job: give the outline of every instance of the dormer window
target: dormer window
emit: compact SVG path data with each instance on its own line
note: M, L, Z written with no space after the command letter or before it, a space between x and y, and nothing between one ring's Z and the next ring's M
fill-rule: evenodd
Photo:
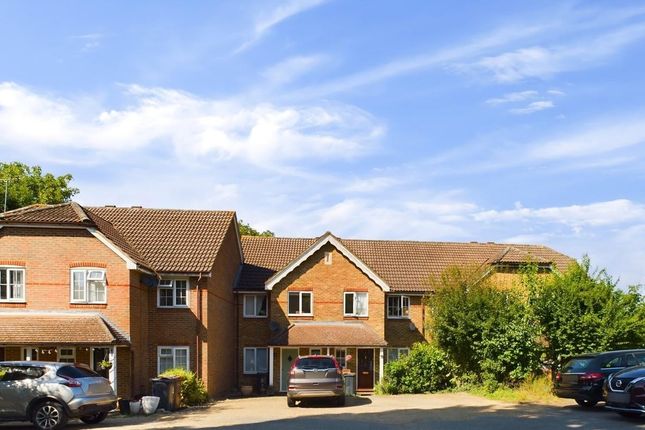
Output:
M164 308L179 307L188 307L188 279L163 279L159 281L158 288L158 307Z
M105 269L86 268L81 269L71 269L71 303L98 303L103 304L107 302L107 292L106 273Z

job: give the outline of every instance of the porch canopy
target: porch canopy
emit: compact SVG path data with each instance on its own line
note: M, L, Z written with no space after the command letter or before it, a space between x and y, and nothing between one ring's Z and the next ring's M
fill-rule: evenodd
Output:
M337 322L315 322L305 321L292 323L288 328L277 335L270 341L269 346L331 346L354 347L382 347L387 345L387 342L370 326L362 322L349 321Z
M36 345L44 344L67 345L122 345L129 344L127 337L121 333L116 327L97 313L53 313L26 311L24 312L0 312L0 345Z

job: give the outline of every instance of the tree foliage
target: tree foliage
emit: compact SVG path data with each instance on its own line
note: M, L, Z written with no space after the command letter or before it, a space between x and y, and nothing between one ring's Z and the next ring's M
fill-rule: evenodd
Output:
M573 264L564 272L541 277L534 266L526 266L523 277L523 284L529 293L529 302L537 319L546 344L546 358L555 368L570 356L585 352L642 347L645 342L645 300L636 287L630 287L627 292L620 290L610 275L604 270L592 270L589 258L585 256L581 262Z
M0 163L0 182L2 199L0 201L0 209L4 209L4 202L5 180L8 180L7 187L7 210L15 209L37 203L48 204L53 204L67 202L80 191L76 188L70 187L69 184L73 178L71 174L62 175L57 177L50 173L43 173L40 166L29 166L20 162Z
M491 281L490 276L480 268L472 267L452 267L445 271L440 278L433 281L434 294L428 298L429 326L433 339L439 347L445 350L458 367L458 372L463 375L477 375L481 382L511 384L522 380L539 368L541 349L538 330L525 297L516 290L497 288Z
M412 346L410 353L394 361L388 362L385 367L383 380L378 387L379 391L386 394L415 393L432 392L442 390L450 387L452 383L453 371L454 366L446 353L434 345L423 343L418 343Z
M271 230L265 230L261 232L257 230L251 226L247 223L240 219L238 223L239 231L240 235L260 236L267 237L274 237L275 235Z

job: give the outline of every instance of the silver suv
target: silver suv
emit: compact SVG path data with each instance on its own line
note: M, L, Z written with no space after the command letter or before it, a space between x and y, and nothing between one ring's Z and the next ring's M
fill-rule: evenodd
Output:
M69 418L79 418L84 422L90 424L99 423L105 419L109 411L115 408L117 398L108 381L83 364L30 361L13 361L9 362L0 362L0 421L31 421L37 429L54 430L64 427Z
M299 357L296 359L290 371L288 382L287 401L289 407L294 407L299 400L315 398L326 398L333 399L336 405L341 406L345 405L345 399L344 382L341 369L334 356L310 355Z

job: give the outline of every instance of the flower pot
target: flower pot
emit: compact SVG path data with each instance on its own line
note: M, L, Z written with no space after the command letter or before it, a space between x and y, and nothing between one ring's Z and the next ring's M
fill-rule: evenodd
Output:
M139 414L141 407L141 402L139 401L131 401L129 404L131 414L135 415L138 414Z
M157 409L159 404L160 398L156 396L144 396L141 400L142 409L145 415L149 415L155 413Z

